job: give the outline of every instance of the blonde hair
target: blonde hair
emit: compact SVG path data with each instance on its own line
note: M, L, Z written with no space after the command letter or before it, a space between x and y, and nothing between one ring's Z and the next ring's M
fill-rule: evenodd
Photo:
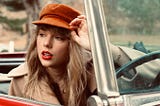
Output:
M86 66L85 66L88 59L89 58L85 58L88 56L88 53L70 38L69 49L69 61L67 67L66 67L68 71L67 74L68 83L69 89L69 94L68 105L71 106L78 106L84 104L82 103L86 103L87 98L86 91L85 92L87 85L87 73ZM28 64L29 72L28 77L28 81L25 88L25 97L30 98L35 94L32 93L40 93L40 91L37 91L37 88L41 89L41 85L39 83L40 80L41 82L42 78L45 82L50 84L48 75L47 74L45 70L45 67L43 67L38 57L36 46L36 37L38 32L40 28L45 28L37 26L37 31L36 29L35 35L31 41L26 58ZM57 30L67 34L70 34L70 31L66 29L50 26L47 25L47 27L52 27L52 29L56 31ZM44 26L43 24L42 26ZM46 28L46 25L45 26Z

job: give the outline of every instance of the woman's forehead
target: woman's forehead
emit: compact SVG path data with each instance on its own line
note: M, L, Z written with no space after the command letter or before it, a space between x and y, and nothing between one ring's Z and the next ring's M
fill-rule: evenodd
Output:
M71 31L67 29L54 26L46 25L39 25L38 27L37 25L38 31L38 32L41 31L45 31L50 33L54 35L56 34L61 35L65 37L69 37L70 35L70 33Z
M63 33L70 33L70 30L63 28L49 25L39 25L37 26L39 31L40 29L46 31L56 32Z

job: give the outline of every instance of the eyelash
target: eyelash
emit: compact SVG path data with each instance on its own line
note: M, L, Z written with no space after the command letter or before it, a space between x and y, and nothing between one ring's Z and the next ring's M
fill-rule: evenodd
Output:
M55 36L54 38L62 41L66 39L60 36ZM46 35L42 33L38 34L40 37L46 37Z
M64 41L62 40L64 40L66 39L60 36L55 36L56 39Z
M46 35L42 33L38 34L40 37L45 37Z

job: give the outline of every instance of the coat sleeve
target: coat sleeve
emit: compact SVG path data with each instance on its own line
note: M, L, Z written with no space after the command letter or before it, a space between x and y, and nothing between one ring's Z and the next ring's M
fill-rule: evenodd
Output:
M160 67L159 69L160 61L159 59L154 59L156 60L153 60L144 64L141 65L135 68L138 74L144 77L145 77L146 80L150 81L150 82L154 80L156 76L160 73ZM142 56L146 54L145 53L129 48L124 47L120 47L121 51L126 54L127 58L128 56L130 60L132 60Z
M8 94L14 96L24 97L24 94L23 96L24 92L24 88L25 84L24 85L25 80L24 82L24 76L22 77L17 77L12 79L10 84Z
M14 96L19 96L21 94L19 93L18 93L16 89L17 87L14 80L15 80L14 77L11 81L9 88L8 94Z

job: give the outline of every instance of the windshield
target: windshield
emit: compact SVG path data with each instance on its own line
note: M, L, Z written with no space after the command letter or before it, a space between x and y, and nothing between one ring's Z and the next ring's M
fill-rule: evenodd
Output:
M157 0L151 0L153 1L147 0L103 0L104 4L104 10L106 14L106 21L108 26L108 32L110 36L112 44L113 43L119 45L121 45L133 48L133 47L136 43L137 42L142 42L144 46L145 46L147 50L152 51L159 50L160 48L159 42L160 36L160 24L159 26L160 20L159 16L160 17L159 13L160 7L160 2Z
M107 25L108 32L110 39L111 43L117 46L122 46L122 50L123 52L123 47L125 47L140 51L144 53L149 53L160 50L160 46L159 42L160 36L160 24L159 26L160 20L160 16L159 12L160 8L160 2L157 0L107 0L103 0L103 8L105 13L105 17ZM159 65L155 65L159 63L158 59L157 62L148 63L145 67L145 69L140 67L134 68L132 72L130 73L129 71L129 74L131 74L130 78L127 72L127 76L122 76L118 78L118 82L119 88L121 93L128 92L126 93L139 92L152 91L156 90L155 89L149 88L147 84L148 84L147 80L151 80L152 73L155 72L155 69L158 70L156 76L155 74L156 77L159 72ZM143 87L139 85L143 85L143 86L147 85L147 87ZM132 57L132 55L130 56L131 55L128 56ZM151 79L147 79L150 77ZM152 64L152 66L149 65Z

